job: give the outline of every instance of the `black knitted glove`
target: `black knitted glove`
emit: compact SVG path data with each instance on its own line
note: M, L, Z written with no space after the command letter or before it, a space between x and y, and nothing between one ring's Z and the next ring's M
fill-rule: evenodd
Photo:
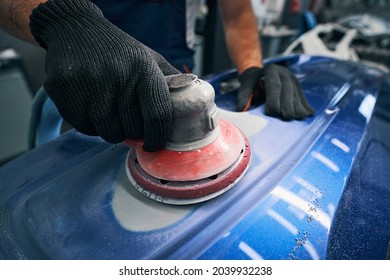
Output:
M90 135L98 135L107 141L113 143L118 143L127 138L144 138L144 151L155 151L163 148L171 132L172 114L170 94L164 75L176 74L180 72L171 66L162 56L148 48L110 23L96 6L87 0L74 0L70 1L50 0L36 7L29 19L31 31L37 42L43 47L47 49L46 62L47 79L45 80L44 87L66 121L80 132Z
M314 111L305 98L299 83L293 74L288 68L274 64L272 64L264 68L253 67L246 70L238 77L241 85L238 94L237 111L246 111L252 104L265 100L265 113L270 116L279 117L284 120L301 119L313 115Z

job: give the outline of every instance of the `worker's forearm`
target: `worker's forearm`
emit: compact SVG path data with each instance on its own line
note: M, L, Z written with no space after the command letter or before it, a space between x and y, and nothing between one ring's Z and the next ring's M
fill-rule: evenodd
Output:
M29 18L33 9L37 7L41 3L48 1L46 0L0 0L0 27L8 32L13 35L23 40L33 43L37 44L32 35L30 31L29 24Z
M220 0L220 4L226 38L227 45L230 56L237 68L239 73L241 73L245 70L251 67L261 67L263 66L259 35L257 25L257 21L249 1L238 1ZM237 4L241 2L242 3L246 2L248 4Z

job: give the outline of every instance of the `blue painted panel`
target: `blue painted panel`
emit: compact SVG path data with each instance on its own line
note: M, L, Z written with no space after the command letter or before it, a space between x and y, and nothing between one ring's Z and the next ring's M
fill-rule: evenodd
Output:
M198 204L186 206L165 205L148 199L135 190L126 176L125 164L128 148L124 145L111 145L95 137L90 137L71 131L48 143L34 149L0 168L0 257L7 259L250 259L325 259L332 250L329 246L334 244L341 251L343 246L336 243L332 234L335 217L349 212L339 210L351 174L368 128L376 100L385 75L379 71L357 64L320 57L292 56L268 61L287 65L301 81L305 94L316 110L316 115L303 121L286 122L264 115L262 104L245 113L231 112L235 105L235 90L225 93L219 87L228 79L237 78L234 69L206 77L216 89L216 103L222 110L222 115L236 124L248 135L253 154L251 164L247 172L234 188L214 199ZM386 233L378 232L378 238L385 241ZM337 217L337 227L345 221ZM369 256L377 254L373 248ZM384 201L376 201L382 206ZM388 188L383 193L390 193Z

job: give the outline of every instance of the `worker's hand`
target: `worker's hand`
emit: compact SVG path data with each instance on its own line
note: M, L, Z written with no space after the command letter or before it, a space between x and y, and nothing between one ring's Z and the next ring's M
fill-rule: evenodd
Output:
M247 111L252 104L265 100L265 113L270 116L279 117L284 120L301 119L313 115L314 111L305 98L299 83L293 74L288 68L274 64L262 68L252 67L243 72L239 77L240 84L241 84L238 95L237 111Z
M171 101L168 86L163 76L180 73L160 55L145 46L119 29L107 20L97 6L86 0L79 0L67 1L55 0L43 3L34 10L30 18L31 31L38 43L47 50L46 61L47 78L44 83L44 87L66 121L80 132L90 135L98 135L107 141L113 143L118 143L127 138L144 138L144 151L156 151L164 147L171 131L172 116Z

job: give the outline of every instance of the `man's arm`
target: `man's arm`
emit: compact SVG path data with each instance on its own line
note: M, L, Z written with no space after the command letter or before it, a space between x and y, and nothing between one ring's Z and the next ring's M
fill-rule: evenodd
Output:
M252 4L250 0L233 1L225 0L219 0L220 7L225 31L225 35L230 56L235 64L239 74L240 88L238 94L236 111L246 111L256 102L261 101L265 98L265 113L268 115L281 118L286 120L299 119L303 119L314 114L314 110L307 101L300 86L299 82L288 68L275 64L264 68L263 66L259 35L257 27L257 21L252 8Z
M13 35L25 41L32 43L37 44L32 35L29 26L29 17L33 9L37 7L41 3L48 1L46 0L0 0L0 27L8 32Z
M252 9L251 0L245 0L236 1L226 0L219 0L219 4L222 16L226 39L227 47L231 58L236 66L240 74L250 67L263 67L262 56L260 46L260 41L257 26L257 21Z

